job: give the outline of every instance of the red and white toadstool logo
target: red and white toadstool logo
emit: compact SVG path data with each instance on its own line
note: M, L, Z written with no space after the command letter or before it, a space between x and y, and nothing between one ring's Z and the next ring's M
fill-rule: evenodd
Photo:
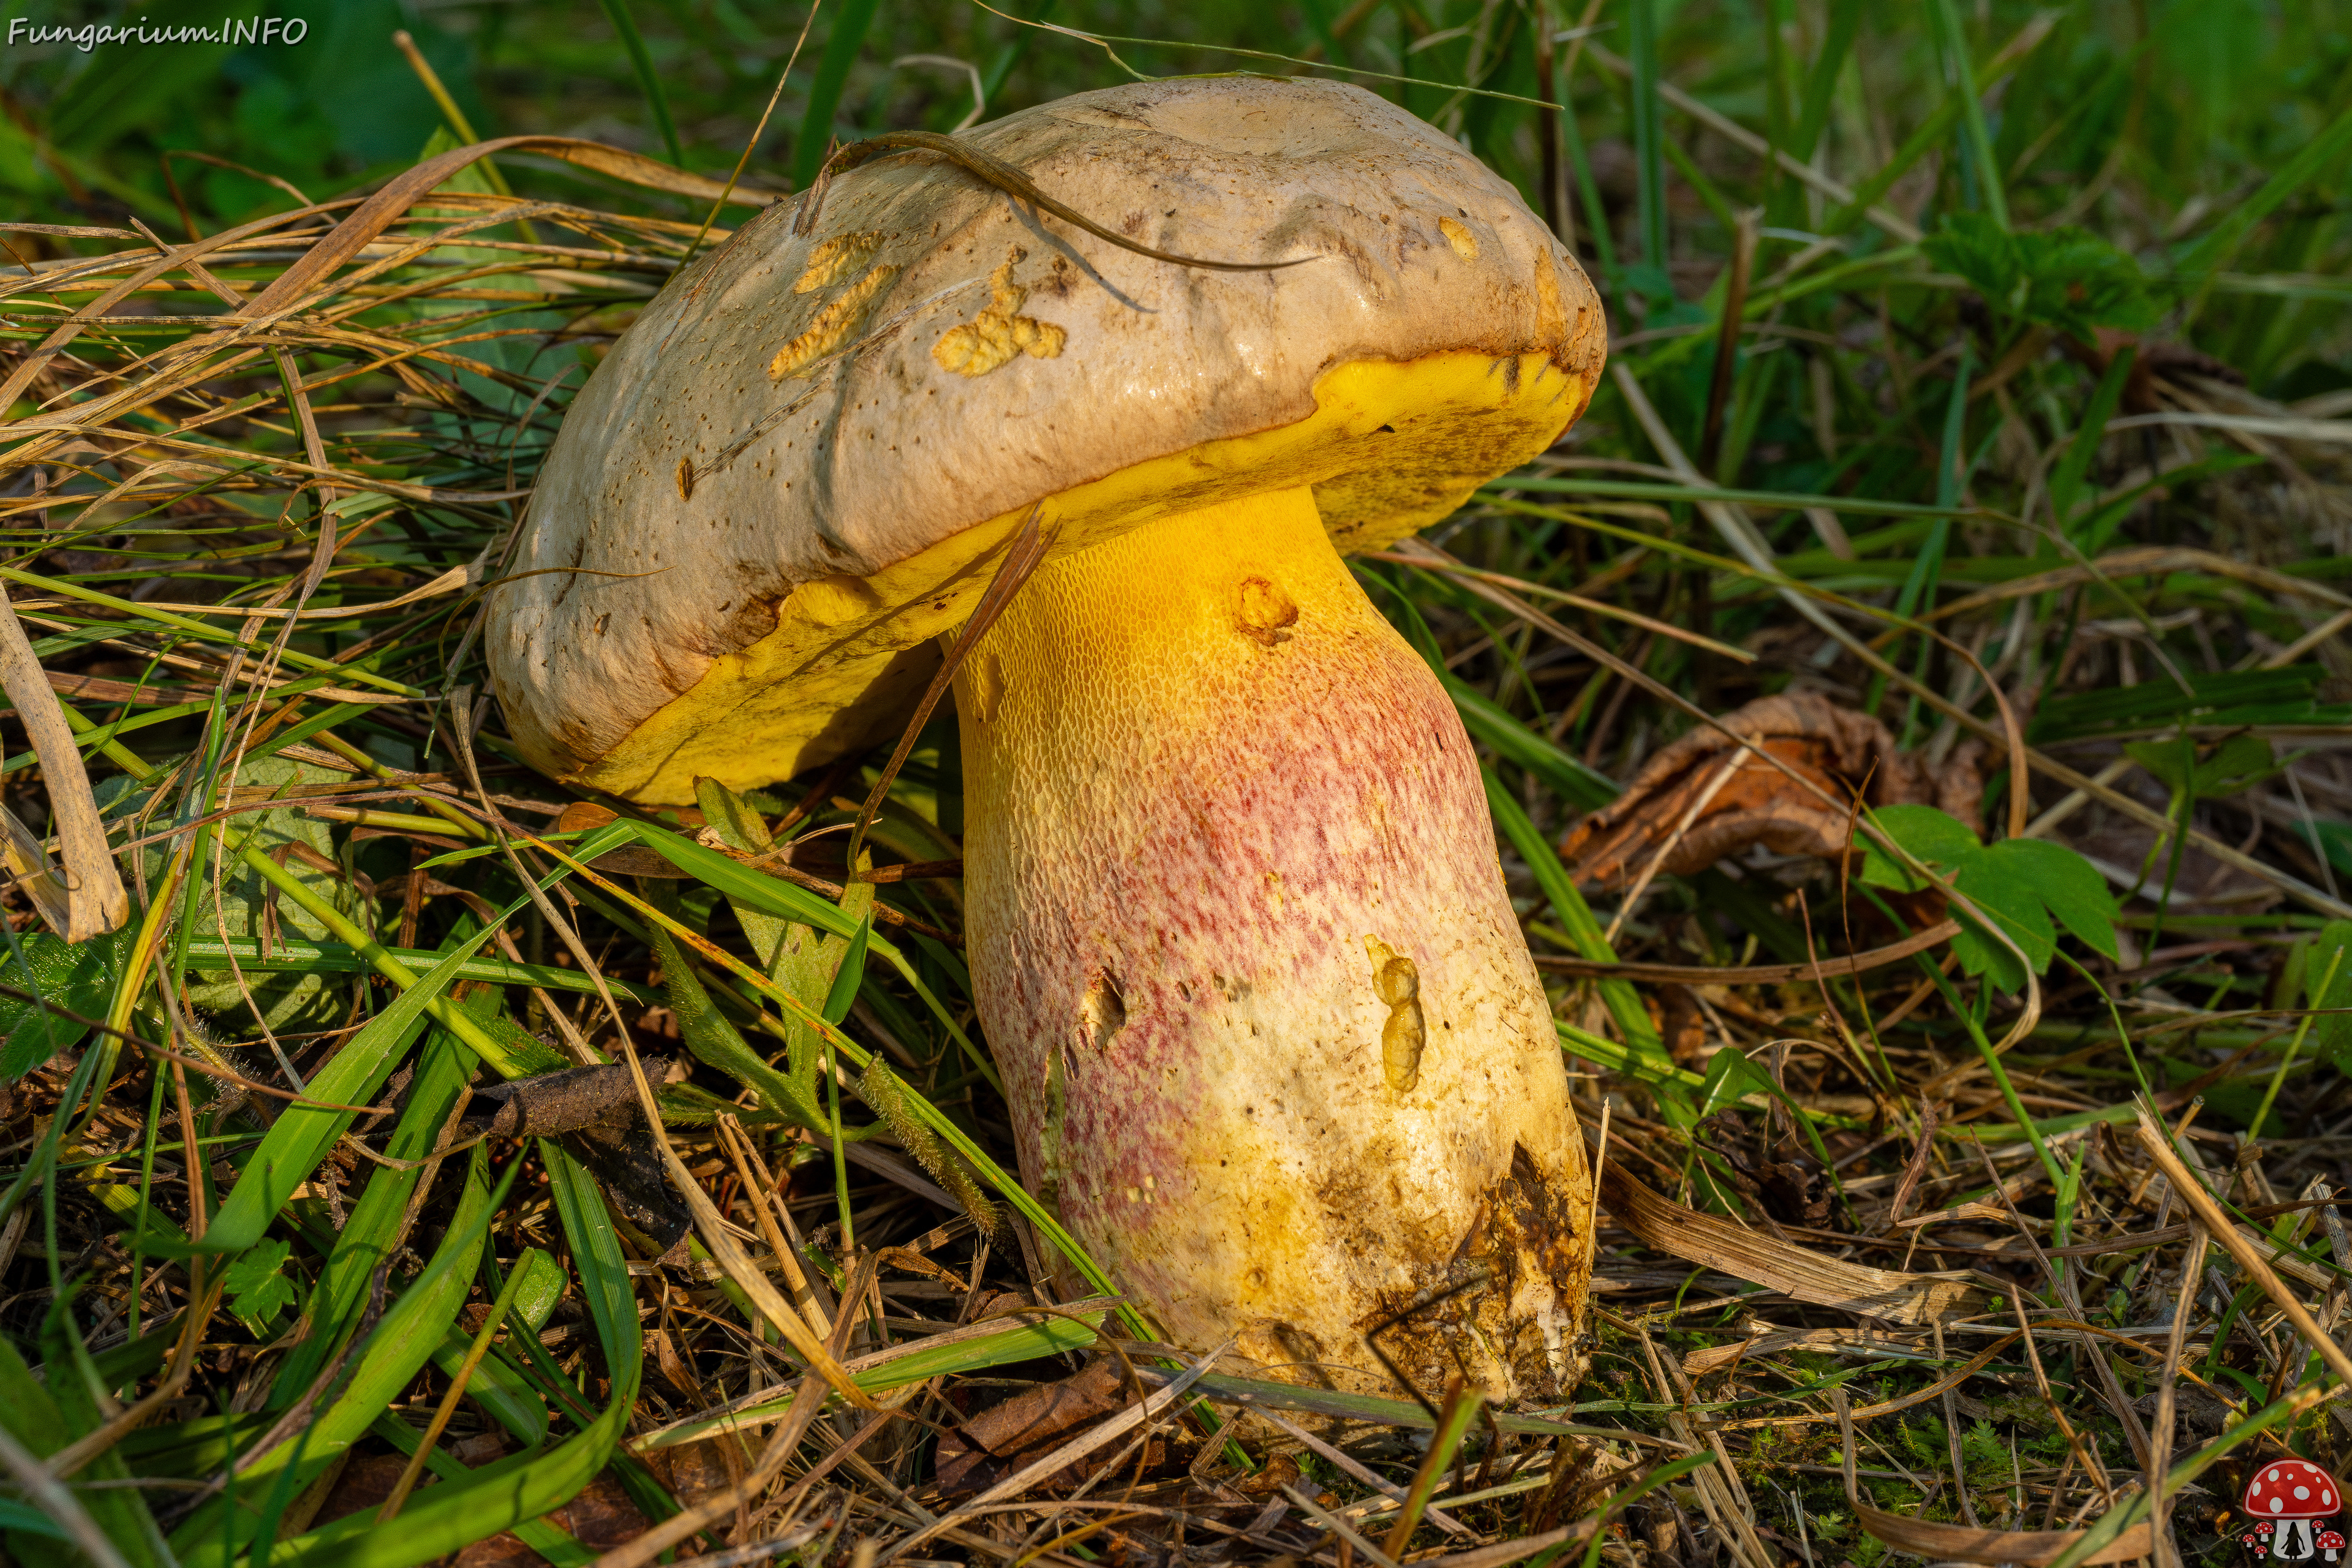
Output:
M2337 1529L2315 1530L2317 1524L2338 1513L2343 1507L2342 1489L2336 1479L2312 1463L2296 1458L2284 1458L2265 1464L2249 1481L2242 1503L2251 1529L2242 1539L2259 1558L2273 1558L2280 1563L2337 1562L2347 1542Z

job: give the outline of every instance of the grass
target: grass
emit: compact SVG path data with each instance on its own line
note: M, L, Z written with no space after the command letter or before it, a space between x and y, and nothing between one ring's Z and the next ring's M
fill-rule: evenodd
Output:
M2114 1533L2145 1516L2157 1471L2183 1556L2230 1561L2238 1483L2288 1450L2342 1473L2346 1441L2288 1301L2339 1327L2352 1258L2327 1198L2347 1185L2352 998L2351 292L2352 40L2322 8L1932 3L1906 31L1853 0L1045 5L1053 33L971 5L836 4L773 16L728 1L335 8L299 47L16 47L0 56L0 183L13 198L0 303L0 576L91 776L132 912L122 931L70 948L8 887L0 1214L0 1528L16 1562L413 1563L504 1533L566 1565L635 1537L688 1557L738 1542L814 1563L876 1548L1007 1562L1158 1561L1230 1538L1242 1559L1443 1556L1500 1542L1636 1568L1964 1556L1935 1526ZM1758 1238L1740 1266L1609 1209L1591 1375L1568 1407L1432 1422L1410 1399L1334 1401L1216 1367L1080 1500L1036 1489L974 1516L938 1491L931 1426L1150 1328L1104 1301L1000 1318L1064 1237L1020 1190L985 1040L973 1033L952 875L827 895L695 842L706 819L734 847L852 821L885 756L680 818L588 812L519 763L478 693L478 617L541 456L587 368L684 259L746 215L710 199L741 158L755 192L803 184L834 135L956 126L982 97L988 116L1124 79L1234 68L1344 72L1467 141L1575 246L1610 306L1613 370L1570 440L1429 534L1447 553L1358 563L1372 597L1444 674L1485 759L1506 868L1556 1002L1580 1111L1619 1169ZM2025 772L1990 769L1983 843L1890 811L1879 825L2021 947L1970 926L1912 956L1821 983L1730 973L1881 947L1947 912L1913 871L1753 851L1625 897L1573 874L1555 846L1704 714L1806 691L1872 715L1936 778L2010 738L1987 678L2018 712ZM666 1099L671 1182L606 1208L616 1157L574 1137L467 1143L452 1116L470 1090L614 1049L702 1060ZM637 155L592 167L525 148L454 177L265 332L220 333L221 313L298 268L354 201L456 137L391 32L401 26L474 131L585 135ZM952 716L924 731L868 836L881 864L953 862L961 814ZM1833 1264L1966 1272L1977 1293L1932 1324L1856 1314ZM2139 1130L2144 1105L2273 1256L2258 1268L2212 1244ZM37 838L67 791L8 715L0 797ZM676 1268L651 1261L682 1194L732 1221ZM940 1185L1025 1209L1027 1247L985 1244ZM788 924L828 935L821 970L779 984L757 957ZM1556 597L1579 591L1748 655L1738 658ZM1270 1402L1325 1449L1265 1421L1213 1442L1213 1415ZM764 1425L733 1451L713 1411L748 1399ZM2017 825L2074 858L2020 873ZM157 252L247 227L194 266Z

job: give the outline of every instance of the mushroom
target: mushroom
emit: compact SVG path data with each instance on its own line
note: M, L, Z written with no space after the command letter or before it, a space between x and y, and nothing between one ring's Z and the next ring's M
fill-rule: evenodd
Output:
M498 696L524 754L555 776L646 803L687 801L702 775L739 790L791 776L894 734L1032 515L1044 559L954 673L965 772L967 937L975 998L1008 1095L1024 1180L1175 1342L1205 1348L1231 1335L1274 1375L1392 1391L1380 1352L1425 1390L1460 1366L1495 1394L1558 1390L1580 1371L1593 1197L1551 1016L1503 885L1475 755L1441 684L1358 587L1342 553L1383 549L1453 512L1478 485L1547 449L1583 410L1601 366L1606 330L1586 279L1515 193L1447 137L1367 91L1328 81L1229 79L1141 83L1072 97L959 137L1155 258L1054 219L932 153L891 153L837 174L805 237L781 206L757 216L653 300L580 393L548 461L487 642ZM1216 271L1168 255L1265 266Z
M2271 1526L2270 1552L2284 1562L2310 1560L2315 1550L2312 1521L2327 1518L2338 1511L2341 1502L2335 1479L2309 1461L2291 1458L2274 1460L2262 1467L2249 1481L2242 1502L2244 1513Z
M2327 1563L2336 1563L2347 1543L2346 1537L2339 1531L2332 1529L2320 1533L2317 1544Z

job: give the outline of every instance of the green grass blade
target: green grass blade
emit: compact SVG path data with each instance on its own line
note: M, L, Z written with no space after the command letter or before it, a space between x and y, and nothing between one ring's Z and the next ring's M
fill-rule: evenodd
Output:
M187 956L192 969L226 968L230 956L247 973L277 973L362 974L375 972L371 961L348 943L275 938L265 953L260 943L250 938L194 937L188 942ZM477 954L461 963L455 980L530 986L552 992L595 994L594 980L579 971L549 964L526 963ZM644 1004L658 1002L659 988L607 975L606 984L615 996ZM386 948L391 957L410 967L431 968L444 955L426 950ZM5 1000L0 1000L0 1026L5 1024Z
M625 50L673 165L684 167L685 159L665 89L625 0L602 0L603 6Z
M845 0L836 14L810 89L810 95L794 151L792 176L795 188L804 188L815 178L833 140L836 113L848 74L859 55L877 10L877 0Z
M1604 933L1553 847L1489 769L1480 770L1491 813L1528 867L1565 931L1576 941L1580 955L1598 963L1617 962ZM1600 981L1599 992L1612 1019L1636 1052L1662 1064L1664 1060L1664 1046L1634 986L1625 980Z
M274 1123L199 1245L204 1251L240 1253L258 1240L295 1189L306 1181L354 1119L354 1112L293 1105ZM475 934L371 1020L309 1084L309 1098L348 1104L363 1104L378 1090L424 1025L425 1005L456 982L458 969L525 900L518 900L492 925Z

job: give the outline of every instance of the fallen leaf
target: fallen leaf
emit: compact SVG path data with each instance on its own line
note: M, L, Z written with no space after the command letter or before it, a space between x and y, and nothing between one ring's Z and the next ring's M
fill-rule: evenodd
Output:
M1135 1398L1116 1359L1097 1358L1072 1376L1034 1387L969 1416L941 1433L938 1447L937 1479L942 1497L966 1496L984 1489L1059 1446L1073 1431L1124 1410ZM1050 1489L1076 1483L1103 1461L1097 1458L1075 1465L1040 1484ZM1156 1451L1146 1462L1156 1465L1161 1457Z
M1859 792L1868 805L1927 803L1971 825L1978 820L1983 788L1983 747L1975 741L1961 743L1937 771L1916 753L1898 752L1884 723L1812 693L1799 693L1759 699L1667 745L1644 765L1617 801L1581 820L1562 841L1561 855L1578 881L1617 890L1633 884L1664 848L1664 871L1686 877L1759 843L1778 854L1834 858L1847 852L1851 840L1850 803ZM1833 806L1764 759L1737 747L1734 735L1751 742L1841 804Z
M2083 1531L1994 1531L1937 1522L1856 1504L1857 1519L1870 1534L1897 1550L1917 1553L1934 1561L2021 1564L2024 1568L2037 1568L2054 1561L2084 1535ZM2123 1531L2114 1541L2079 1560L2085 1566L2118 1563L2150 1555L2152 1542L2151 1528L2145 1522Z
M1801 1301L1839 1309L1899 1324L1920 1324L1967 1312L1979 1294L1960 1275L1919 1273L1874 1268L1832 1258L1718 1216L1696 1211L1657 1194L1625 1171L1622 1161L1612 1160L1601 1167L1602 1203L1612 1217L1651 1248L1786 1294Z
M2179 383L2182 375L2193 376L2244 386L2244 374L2225 363L2179 342L2150 339L2118 327L2096 328L2091 345L2071 337L2061 338L2063 348L2074 357L2103 376L2116 354L2126 346L2136 351L2132 368L2126 375L2121 399L2121 411L2129 414L2151 414L2168 406L2158 395L2159 379Z

